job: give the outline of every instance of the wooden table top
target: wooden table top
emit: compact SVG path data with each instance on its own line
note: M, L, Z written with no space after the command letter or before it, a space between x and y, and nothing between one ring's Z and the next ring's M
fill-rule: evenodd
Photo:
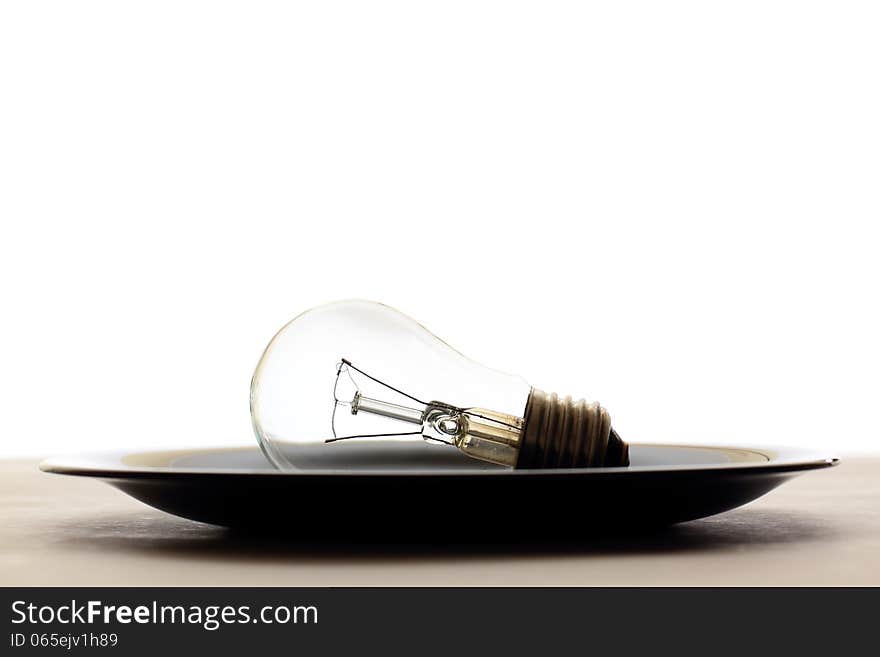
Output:
M880 585L880 458L850 458L831 470L806 473L744 508L640 536L594 538L565 543L516 546L300 544L293 539L254 538L170 516L146 506L99 481L40 473L34 461L0 461L0 585L278 585L282 586L495 585Z

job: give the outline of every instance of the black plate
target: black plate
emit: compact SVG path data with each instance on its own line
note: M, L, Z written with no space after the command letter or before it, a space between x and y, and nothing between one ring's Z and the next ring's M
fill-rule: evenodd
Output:
M533 537L537 534L584 533L611 526L639 529L700 518L735 508L755 499L802 472L836 465L837 459L788 448L767 448L632 444L630 468L510 471L468 460L445 459L438 468L427 468L424 460L329 469L327 462L299 472L275 471L256 448L105 453L48 459L39 466L46 472L99 478L153 507L186 518L214 524L314 538L359 537L441 536L449 540L469 540L487 536Z

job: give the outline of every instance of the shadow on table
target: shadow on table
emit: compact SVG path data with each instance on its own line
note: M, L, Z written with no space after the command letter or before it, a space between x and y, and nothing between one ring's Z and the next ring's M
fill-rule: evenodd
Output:
M63 542L79 546L176 557L243 561L290 560L328 563L337 560L372 562L402 559L421 560L509 558L554 555L644 555L735 550L752 546L788 545L824 539L836 532L825 517L771 510L743 509L707 519L642 531L619 529L590 532L580 528L576 531L547 528L533 531L474 537L469 540L450 540L444 536L410 536L404 527L397 535L346 535L343 531L333 539L236 531L154 514L80 519L63 527Z

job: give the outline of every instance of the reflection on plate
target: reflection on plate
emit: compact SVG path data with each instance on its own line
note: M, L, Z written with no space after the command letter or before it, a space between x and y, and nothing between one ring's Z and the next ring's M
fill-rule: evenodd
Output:
M331 457L302 455L303 470L283 473L272 468L257 448L102 453L49 459L40 465L46 472L99 478L157 509L202 522L254 530L287 533L304 538L397 539L432 537L451 541L584 534L614 526L635 530L713 515L750 502L804 471L836 465L837 459L788 448L766 448L630 444L631 467L557 470L509 470L463 457L448 457L449 450L420 450L368 460L355 448L341 451Z

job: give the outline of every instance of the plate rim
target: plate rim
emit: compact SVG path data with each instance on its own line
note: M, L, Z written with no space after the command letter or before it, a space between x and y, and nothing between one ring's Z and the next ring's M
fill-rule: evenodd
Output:
M303 471L258 470L251 468L186 468L155 466L129 466L121 463L117 466L88 465L88 460L115 458L120 461L125 455L183 453L191 454L239 451L260 451L257 446L229 447L225 446L169 449L118 449L52 456L39 463L39 469L45 473L108 479L121 479L164 480L220 477L277 478L356 477L361 478L508 477L632 477L637 475L688 474L717 471L741 474L757 473L761 474L795 472L824 469L836 466L840 463L839 457L824 455L810 449L786 446L711 444L629 443L645 447L655 447L751 451L762 453L769 459L765 462L745 462L671 465L652 465L628 467L512 470L468 470L440 469L436 471L418 470L405 471L380 469L359 471L339 469L319 469Z

